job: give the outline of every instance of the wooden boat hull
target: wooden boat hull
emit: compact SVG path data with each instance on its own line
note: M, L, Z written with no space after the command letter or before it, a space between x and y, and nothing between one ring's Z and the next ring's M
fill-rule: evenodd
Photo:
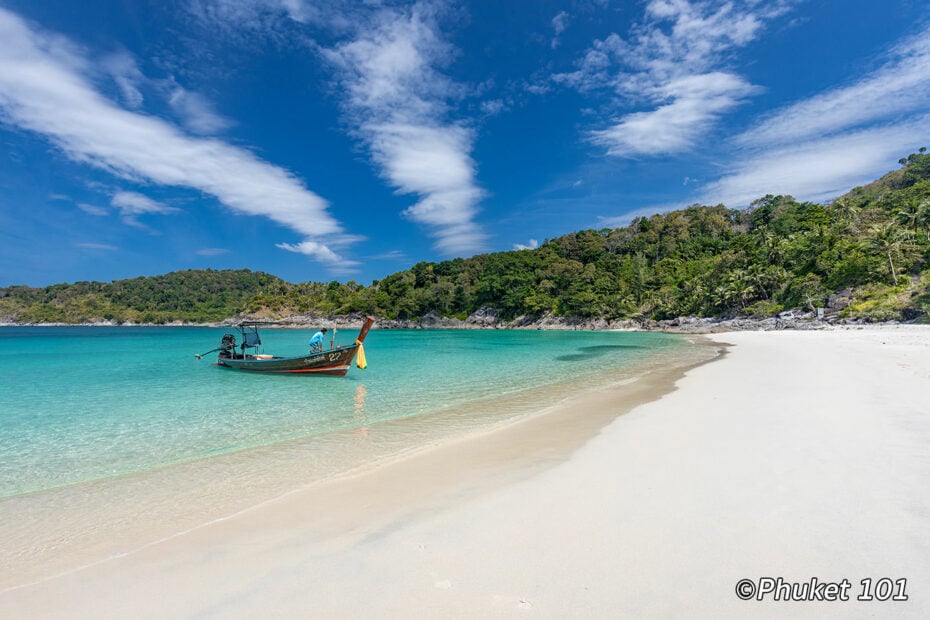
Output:
M358 350L358 344L348 345L330 350L296 357L272 357L249 355L241 355L229 356L222 353L217 359L216 365L238 370L269 373L306 374L345 376Z

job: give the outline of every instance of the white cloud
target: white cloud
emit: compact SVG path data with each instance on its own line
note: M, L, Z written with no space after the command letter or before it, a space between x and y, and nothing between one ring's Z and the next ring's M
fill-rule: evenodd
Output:
M86 213L95 216L106 216L110 212L106 208L86 203L78 203L77 207Z
M224 29L224 36L240 36L244 30L260 31L263 36L276 35L284 28L288 19L298 23L319 26L342 32L349 30L355 22L356 13L367 8L377 8L380 0L328 0L321 2L314 0L187 0L186 4L189 13L206 27L212 30L218 26Z
M171 107L181 120L185 127L193 133L204 135L220 133L233 125L231 120L217 113L209 101L203 96L198 93L189 91L177 85L171 92L168 100Z
M529 250L538 248L539 245L538 240L530 238L527 244L514 244L513 249L516 250Z
M362 239L362 237L350 235L336 235L328 236L325 243L309 239L296 244L288 243L282 243L276 244L277 247L291 252L303 254L327 265L332 273L352 273L359 262L346 259L334 250L343 247L356 243Z
M306 3L301 0L279 0L282 6L288 14L289 17L294 20L300 22L305 22L309 20L315 10L313 6Z
M470 154L474 140L473 132L464 125L446 120L448 102L462 96L463 89L439 72L438 68L450 60L455 52L439 36L432 5L419 3L407 9L386 10L378 13L372 24L359 30L354 39L322 52L339 72L340 81L347 94L346 112L356 134L368 144L383 176L403 194L417 194L419 202L403 211L408 218L428 227L438 250L446 254L464 254L482 249L486 234L474 221L483 192L474 180L476 166Z
M110 203L119 210L122 221L130 226L146 229L148 228L139 221L138 216L145 214L171 214L179 212L177 208L168 206L135 192L123 191L115 193Z
M163 214L173 213L177 213L180 209L172 207L152 199L145 195L134 192L116 192L110 202L115 207L119 210L121 215L141 215L144 213L159 213Z
M560 11L551 21L554 32L554 36L551 41L550 45L552 49L556 49L560 43L560 35L567 29L570 18L569 14L564 11Z
M551 88L549 84L534 83L530 83L524 86L524 90L529 93L535 95L543 95L550 92Z
M488 116L495 116L506 110L507 104L501 99L495 99L482 102L480 106L482 112Z
M186 4L188 12L205 27L211 30L222 27L224 37L240 37L244 31L255 30L272 30L286 13L286 4L298 4L287 0L189 0Z
M140 108L145 100L140 88L140 83L145 80L133 57L128 52L119 52L106 57L101 60L101 64L105 70L109 72L120 91L124 102L132 108Z
M127 191L122 191L115 193L110 203L119 209L122 215L137 215L149 213L166 214L174 213L180 211L179 209L165 205L139 193Z
M690 2L686 0L652 0L646 5L644 20L632 28L627 40L614 33L602 40L595 41L580 62L575 72L555 75L553 80L584 92L608 90L614 94L621 108L644 107L648 109L627 113L615 119L608 128L592 132L591 140L607 148L610 154L622 156L653 155L683 152L695 145L699 137L707 133L721 116L739 105L759 89L725 67L732 50L746 45L758 37L765 22L783 14L791 3L787 1L763 3L752 0Z
M678 78L658 89L670 102L652 111L627 114L608 129L592 132L591 141L606 147L611 155L630 156L639 154L654 155L684 151L695 143L701 135L705 134L721 115L740 104L746 97L756 92L757 88L733 74L719 72Z
M557 82L577 89L582 92L594 91L612 87L617 78L613 65L620 63L625 51L629 47L617 34L613 33L602 40L595 40L590 48L578 63L578 68L575 72L555 74L552 79Z
M273 2L278 2L285 11L290 19L305 24L311 24L342 32L352 28L354 16L360 4L355 0L328 0L323 3L311 0L269 0ZM377 8L380 4L379 0L362 2L362 4Z
M322 262L335 262L339 260L338 255L325 245L318 242L308 240L297 244L283 243L276 244L279 248L313 257Z
M314 241L324 235L342 235L342 227L327 211L327 202L309 190L290 172L263 161L247 150L218 140L192 137L161 119L122 109L93 89L86 76L91 70L89 62L63 38L31 29L20 17L0 8L0 121L33 131L48 138L74 160L94 166L126 179L190 188L212 195L236 213L264 216ZM338 257L333 253L315 251L310 255L336 262Z

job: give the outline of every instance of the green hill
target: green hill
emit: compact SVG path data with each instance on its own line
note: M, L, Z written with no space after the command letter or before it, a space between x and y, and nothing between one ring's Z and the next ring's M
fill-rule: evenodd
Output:
M58 284L43 288L19 286L0 289L0 318L11 319L21 322L51 322L74 323L93 320L129 321L139 323L163 323L176 320L187 321L217 321L240 312L244 306L264 292L281 290L289 285L275 276L247 270L236 271L186 270L153 277L142 277L108 283L94 282L80 282L72 284Z
M922 150L901 160L903 167L864 187L855 188L829 205L795 201L791 196L765 196L743 211L721 206L699 206L638 219L623 228L581 231L546 241L537 249L493 253L435 263L424 262L365 286L350 282L290 284L268 274L248 271L187 271L110 283L84 282L39 288L15 287L0 289L0 318L22 322L76 322L103 320L160 323L171 321L215 321L241 313L274 318L301 313L338 314L369 312L383 318L412 319L429 313L462 318L484 306L498 309L504 318L546 315L606 318L672 318L678 316L767 316L788 309L811 310L822 306L841 316L873 320L918 319L930 313L930 156Z

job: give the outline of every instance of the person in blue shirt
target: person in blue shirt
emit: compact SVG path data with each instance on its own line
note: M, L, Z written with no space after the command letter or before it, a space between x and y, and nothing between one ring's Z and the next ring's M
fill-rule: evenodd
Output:
M317 352L322 351L323 342L324 336L328 330L325 328L320 329L322 330L316 332L310 339L308 344L311 352Z

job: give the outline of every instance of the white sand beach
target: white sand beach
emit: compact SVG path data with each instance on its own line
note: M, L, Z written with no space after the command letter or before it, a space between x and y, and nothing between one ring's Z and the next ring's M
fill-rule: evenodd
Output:
M295 491L278 499L123 555L0 590L0 618L253 618L257 617L342 618L561 618L930 617L930 328L887 327L813 332L745 332L713 335L714 341L730 345L724 358L689 370L672 391L586 433L576 430L589 415L620 412L663 388L648 381L571 400L565 409L488 434L441 445L369 472ZM849 601L821 602L739 600L734 589L741 579L782 578L787 582L851 582ZM856 601L863 579L907 579L906 601Z

